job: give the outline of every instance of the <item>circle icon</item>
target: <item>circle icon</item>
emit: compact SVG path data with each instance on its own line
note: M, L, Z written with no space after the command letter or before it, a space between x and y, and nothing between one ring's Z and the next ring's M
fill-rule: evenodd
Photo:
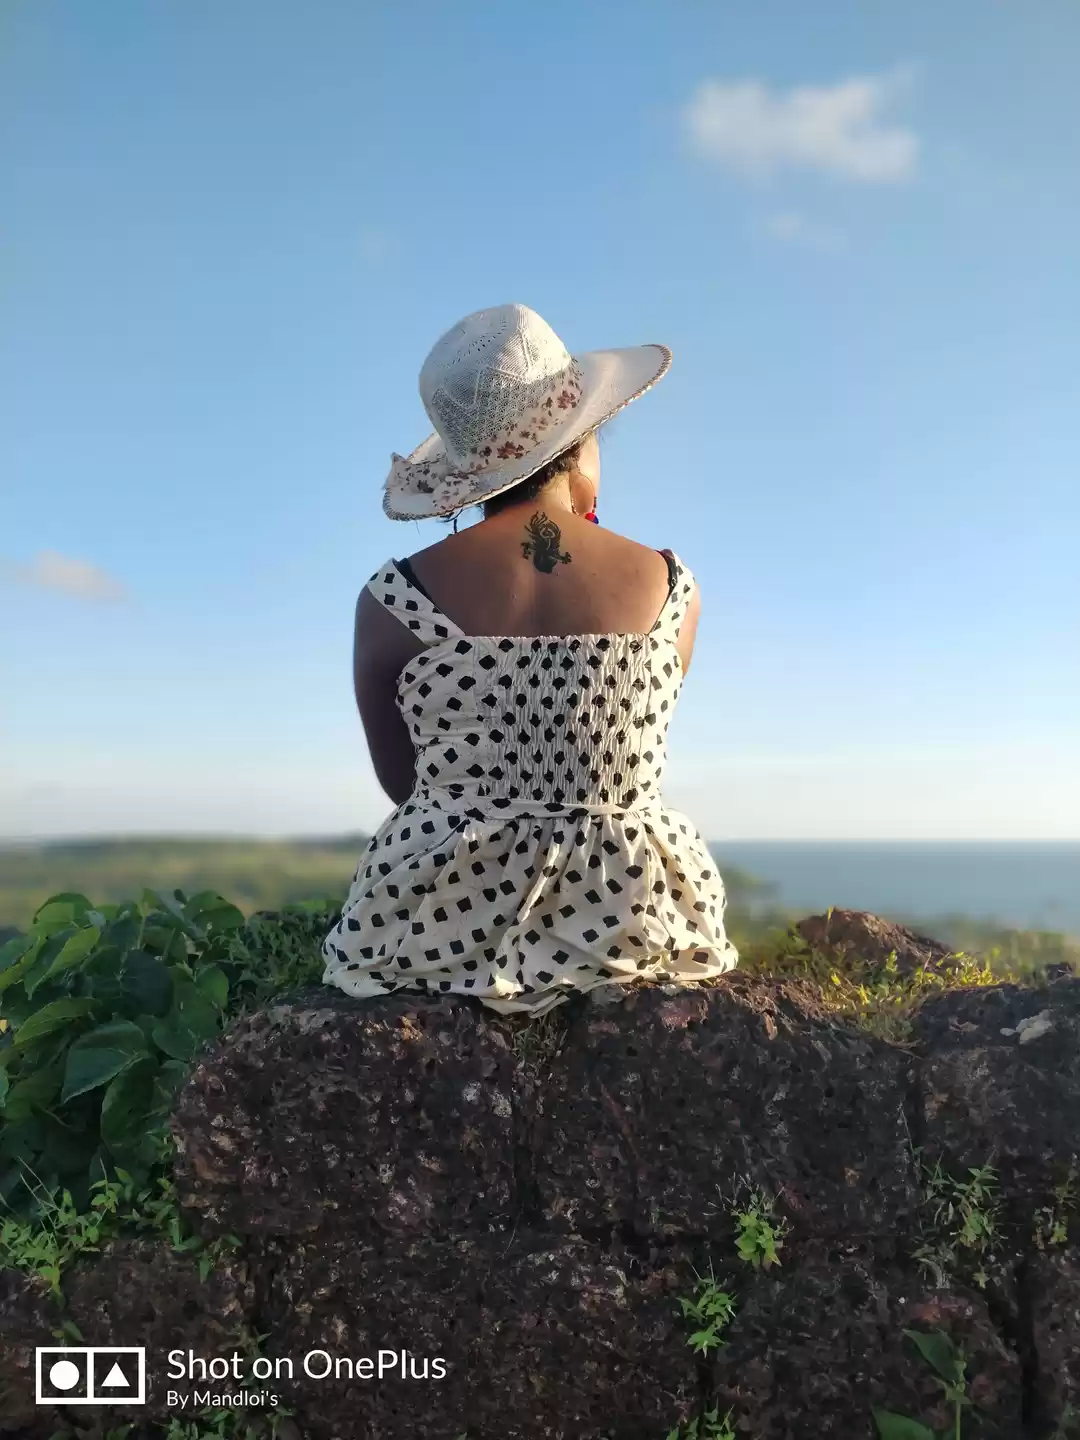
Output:
M80 1383L81 1373L77 1365L68 1360L59 1360L50 1367L49 1374L49 1381L55 1388L64 1391L71 1390Z

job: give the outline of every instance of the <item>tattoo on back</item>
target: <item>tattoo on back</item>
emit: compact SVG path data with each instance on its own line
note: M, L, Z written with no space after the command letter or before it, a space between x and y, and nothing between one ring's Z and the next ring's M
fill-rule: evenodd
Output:
M536 512L527 523L526 530L530 538L522 543L523 556L532 558L535 568L544 573L552 573L557 563L571 563L570 552L560 552L561 534L559 526L543 512Z

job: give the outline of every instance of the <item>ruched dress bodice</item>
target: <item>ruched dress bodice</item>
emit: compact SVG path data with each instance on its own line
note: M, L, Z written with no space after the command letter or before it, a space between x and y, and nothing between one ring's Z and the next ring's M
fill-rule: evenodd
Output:
M417 752L415 791L381 824L362 857L340 921L325 941L326 980L355 995L375 995L406 989L472 994L497 1009L543 1012L573 991L653 977L684 981L707 979L732 967L738 959L722 927L725 895L714 863L693 824L661 800L668 728L683 680L676 638L695 585L690 574L670 556L671 593L649 633L538 637L466 636L393 560L368 582L372 592L426 647L402 669L397 700Z

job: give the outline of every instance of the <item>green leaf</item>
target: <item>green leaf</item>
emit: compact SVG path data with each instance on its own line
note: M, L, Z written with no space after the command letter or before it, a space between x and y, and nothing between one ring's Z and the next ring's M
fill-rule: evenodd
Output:
M200 992L219 1010L224 1010L228 1004L229 984L225 974L218 966L203 966L196 973L196 984Z
M44 1036L61 1029L93 1012L95 1008L94 1001L85 998L63 997L48 1003L29 1017L15 1032L14 1043L16 1049L23 1050Z
M92 906L87 897L80 893L74 892L63 892L50 897L39 907L34 916L35 922L52 907L62 905L71 907L73 913L90 910Z
M153 1041L164 1054L180 1061L187 1061L193 1058L197 1046L190 1033L177 1027L174 1022L163 1022L155 1025L151 1033Z
M207 890L198 893L188 899L183 906L184 912L190 919L197 919L206 912L212 911L220 908L231 908L228 903L218 892Z
M102 1141L114 1157L132 1165L148 1164L155 1158L159 1141L159 1132L164 1119L156 1063L148 1058L117 1076L106 1089L102 1102L100 1128Z
M936 1432L920 1422L905 1416L892 1412L874 1408L872 1412L880 1440L937 1440Z
M189 952L189 938L184 924L175 922L167 925L148 923L144 926L142 938L143 944L149 952L159 955L163 961L179 964L186 964ZM192 934L191 939L197 942L202 938Z
M245 922L244 913L215 892L205 891L191 898L184 907L184 915L207 931L224 932L240 928Z
M20 934L12 937L0 946L0 974L4 971L24 954L34 942L34 937L27 934Z
M31 937L31 946L0 971L0 994L23 978L35 962L44 942L41 936Z
M217 1008L194 986L188 991L185 986L185 993L178 995L180 1017L183 1024L197 1039L200 1044L204 1044L216 1038L222 1032L221 1016Z
M145 1038L147 1053L153 1053L155 1046L153 1035L154 1028L160 1021L160 1017L144 1014L132 1016L132 1021L142 1032Z
M950 1382L956 1378L957 1362L957 1355L955 1347L949 1336L940 1331L922 1332L906 1329L902 1332L914 1343L924 1358L940 1377Z
M18 1163L8 1165L0 1164L0 1206L9 1206L12 1197L22 1184L23 1175L22 1168Z
M148 919L150 915L157 924L172 930L179 930L195 941L203 938L200 926L188 918L186 911L186 903L180 891L174 892L177 898L161 896L152 891L143 891L143 903L149 906Z
M17 983L8 989L3 998L2 1005L2 1014L5 1025L4 1040L13 1045L13 1037L20 1025L45 1004L45 999L58 998L50 995L38 1000L36 1004L26 996L24 987Z
M3 1134L6 1141L8 1132L21 1122L30 1121L35 1109L51 1104L59 1093L62 1082L62 1068L57 1065L37 1070L11 1083L5 1103L4 1112L7 1128Z
M84 896L73 894L62 894L50 898L35 913L32 923L32 930L38 935L49 935L60 929L65 928L80 920L91 908L90 902Z
M6 1068L13 1074L27 1076L41 1070L57 1066L62 1073L63 1059L72 1037L64 1031L55 1031L23 1050L16 1049L14 1045L0 1054L6 1063ZM10 1053L10 1061L5 1060Z
M48 972L54 960L63 948L69 933L65 930L51 936L46 939L34 963L22 978L22 987L26 997L30 1000L46 980ZM39 1000L38 1005L32 1008L39 1008L43 1002ZM49 988L55 990L55 985Z
M80 978L80 989L99 1003L103 1013L122 1015L126 1007L122 981L124 958L118 949L111 944L102 943L87 960Z
M202 1046L219 1035L221 1030L219 1010L185 977L176 977L174 1002L169 1014L152 1032L153 1040L169 1057L184 1061L191 1060Z
M0 1171L5 1175L4 1186L6 1194L10 1194L8 1177L13 1170L21 1184L26 1180L29 1169L31 1184L37 1171L37 1163L45 1138L39 1120L35 1115L16 1123L7 1123L0 1134Z
M96 926L90 925L75 932L65 943L47 971L44 978L49 979L78 967L94 949L101 937L101 932Z
M137 943L142 922L138 915L125 910L110 919L104 934L104 939L122 953L127 952Z
M67 1177L86 1171L97 1147L96 1125L92 1129L86 1122L65 1125L52 1115L44 1115L42 1121L46 1139L40 1161L41 1168Z
M155 1079L155 1106L165 1114L171 1110L173 1101L177 1093L189 1074L189 1066L177 1060L167 1060L162 1063Z
M68 1052L61 1101L66 1102L109 1081L147 1054L145 1035L139 1026L128 1021L121 1020L106 1023L83 1035L72 1044Z
M172 975L160 958L141 950L132 950L124 958L122 978L122 989L124 997L137 1012L163 1018L169 1010L173 998L174 984Z
M10 1087L10 1081L6 1069L0 1069L0 1110L3 1109L7 1094Z

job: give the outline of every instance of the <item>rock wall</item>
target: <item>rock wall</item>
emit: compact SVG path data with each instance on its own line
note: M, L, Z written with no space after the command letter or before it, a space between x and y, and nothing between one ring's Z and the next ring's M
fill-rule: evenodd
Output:
M262 1337L262 1354L295 1360L295 1377L255 1387L280 1393L294 1414L281 1433L318 1440L540 1440L660 1440L705 1407L731 1412L736 1435L763 1439L873 1436L875 1405L944 1427L943 1391L903 1330L944 1331L969 1355L965 1436L1067 1437L1080 1406L1080 1251L1067 1176L1080 1151L1080 980L946 992L922 1005L909 1045L893 1045L831 1017L812 987L735 975L712 987L678 991L644 987L617 1004L581 1003L528 1028L490 1017L459 999L358 1002L326 990L301 993L241 1022L194 1071L174 1113L180 1194L205 1236L233 1236L204 1283L193 1259L133 1241L88 1265L69 1288L68 1312L88 1343L146 1344L151 1362L148 1417L166 1413L168 1388L163 1357L176 1348L204 1357L227 1354L238 1331ZM1 1375L10 1398L0 1425L29 1437L54 1433L56 1416L28 1407L34 1348L57 1324L37 1284L9 1272L0 1284ZM924 1172L936 1160L953 1176L992 1161L999 1172L1000 1215L989 1244L965 1248ZM302 1356L376 1357L380 1350L445 1361L446 1378L318 1379L302 1374ZM755 1268L736 1253L733 1213L753 1190L773 1199L786 1228L778 1266ZM710 1272L737 1305L721 1347L696 1356L679 1303Z

